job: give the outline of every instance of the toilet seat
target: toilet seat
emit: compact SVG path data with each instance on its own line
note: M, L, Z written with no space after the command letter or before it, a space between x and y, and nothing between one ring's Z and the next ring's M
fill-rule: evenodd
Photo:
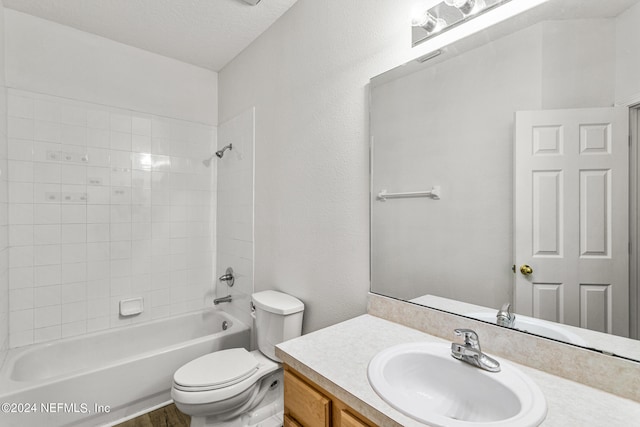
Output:
M171 395L174 401L186 404L204 404L212 402L219 402L248 391L253 387L257 387L261 378L279 369L281 365L271 360L258 351L247 352L244 348L239 348L234 352L227 355L240 355L238 360L243 360L239 365L248 369L241 375L227 375L235 378L221 383L222 375L216 380L213 376L204 381L191 381L197 385L188 386L188 380L192 379L188 373L191 369L182 372L187 372L187 376L178 376L178 372L188 365L201 359L199 363L191 366L199 366L202 370L195 376L203 376L206 369L213 369L214 365L209 365L217 359L214 355L229 351L224 350L209 354L190 362L175 372ZM250 368L253 363L257 364L255 369ZM243 371L239 367L236 372ZM238 362L234 360L234 365ZM182 384L178 383L181 379ZM194 368L193 372L197 372Z
M230 386L239 382L253 375L259 368L259 362L253 355L243 348L234 348L215 352L202 356L186 364L176 371L174 375L174 385L177 389L185 391L203 391L214 390Z

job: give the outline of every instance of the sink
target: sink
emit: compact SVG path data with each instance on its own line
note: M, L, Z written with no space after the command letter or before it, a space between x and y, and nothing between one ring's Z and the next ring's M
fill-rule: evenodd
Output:
M547 407L545 397L537 386L527 375L500 358L501 371L496 373L488 372L452 358L450 345L438 343L420 342L396 345L379 352L370 362L368 368L368 379L375 392L387 403L404 414L428 425L457 427L481 425L523 427L539 425L546 417Z
M514 329L515 329L558 340L581 346L587 346L587 343L584 339L563 326L563 325L539 319L516 314ZM496 314L492 312L475 312L473 313L465 313L464 316L496 324Z

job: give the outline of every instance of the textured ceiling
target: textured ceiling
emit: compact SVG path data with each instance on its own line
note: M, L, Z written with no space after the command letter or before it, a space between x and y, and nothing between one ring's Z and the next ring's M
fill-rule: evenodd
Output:
M298 0L264 0L254 7L240 0L2 0L5 7L29 14L175 59L213 70L218 71L244 49L293 5Z

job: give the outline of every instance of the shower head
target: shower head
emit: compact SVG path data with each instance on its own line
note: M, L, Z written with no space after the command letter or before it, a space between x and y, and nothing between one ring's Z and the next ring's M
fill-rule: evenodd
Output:
M219 158L222 158L226 150L231 150L232 148L232 144L230 144L224 147L220 150L216 151L215 155Z
M207 159L203 160L202 164L203 163L205 167L209 167L211 164L212 159L213 161L214 156L216 156L221 159L223 156L225 151L227 150L231 150L232 148L232 144L230 144L217 151Z

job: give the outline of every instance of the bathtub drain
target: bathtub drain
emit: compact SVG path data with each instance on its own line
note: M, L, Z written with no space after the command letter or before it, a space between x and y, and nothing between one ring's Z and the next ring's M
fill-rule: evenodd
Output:
M229 325L227 321L223 321L222 324L222 330L226 331L228 329Z

